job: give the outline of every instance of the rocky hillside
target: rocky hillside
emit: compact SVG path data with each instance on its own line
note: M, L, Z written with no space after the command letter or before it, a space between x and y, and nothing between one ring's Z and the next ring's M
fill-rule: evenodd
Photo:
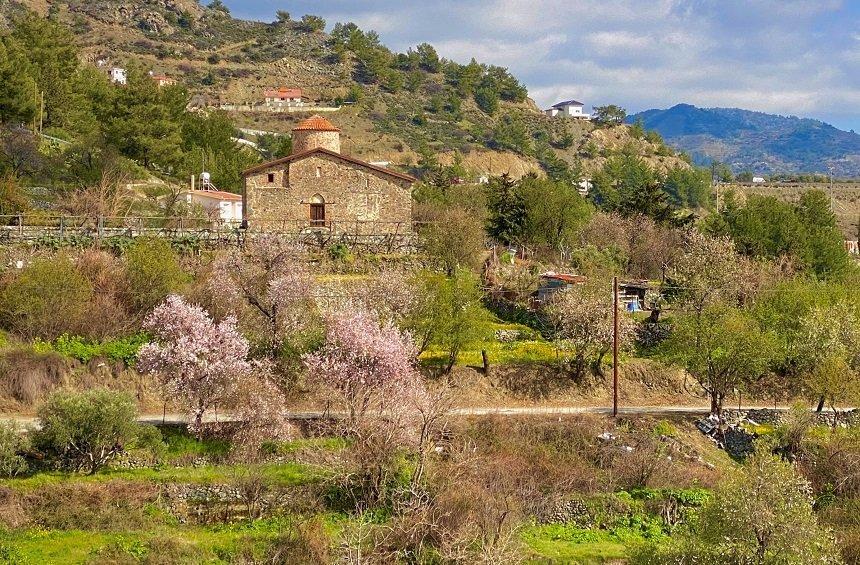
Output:
M690 153L696 162L709 163L713 158L726 163L736 172L747 170L763 174L777 173L826 172L830 166L839 177L860 177L860 135L840 130L826 123L816 120L782 116L731 108L699 108L686 104L680 104L665 110L650 110L628 117L630 123L641 120L645 128L659 132L674 148Z
M629 127L597 128L591 123L547 118L525 94L525 90L506 70L477 64L459 65L443 59L427 65L421 47L407 54L393 53L380 44L375 34L342 25L330 35L318 29L319 22L282 16L272 23L234 19L223 6L203 7L192 0L144 0L133 3L115 0L15 0L0 4L6 22L28 9L59 19L73 29L88 62L162 71L184 83L191 94L202 94L209 102L239 105L231 114L238 126L259 131L288 132L294 122L306 116L241 110L242 106L261 101L263 89L280 86L299 87L319 106L343 105L341 110L328 116L344 129L345 151L366 159L388 161L409 171L432 162L450 163L456 161L475 174L487 174L574 171L581 165L586 176L600 167L607 156L622 149L640 154L660 170L687 165L659 143L631 136ZM496 89L488 101L486 84Z

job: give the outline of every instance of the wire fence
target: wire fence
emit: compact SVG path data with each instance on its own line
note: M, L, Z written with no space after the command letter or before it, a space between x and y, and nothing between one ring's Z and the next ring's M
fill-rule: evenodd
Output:
M60 240L82 238L101 240L120 237L133 238L142 236L175 238L190 237L205 242L226 244L237 243L264 233L281 235L302 244L323 247L340 243L352 246L362 246L384 251L409 251L417 246L417 234L423 226L421 222L366 221L319 221L276 218L260 218L248 223L228 220L186 217L124 216L77 216L32 214L0 215L0 243L33 242L48 239Z

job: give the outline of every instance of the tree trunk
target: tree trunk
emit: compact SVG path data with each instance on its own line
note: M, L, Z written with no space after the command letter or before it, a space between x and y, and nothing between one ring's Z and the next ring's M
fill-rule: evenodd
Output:
M482 349L481 352L484 376L489 376L490 372L490 364L486 349Z
M446 375L450 374L456 362L458 352L454 351L449 353L449 359L446 367L445 368L445 373Z
M825 405L825 399L824 395L819 396L819 401L816 410L817 414L822 412Z
M201 407L197 407L199 408L195 411L194 428L195 433L195 437L199 442L202 437L202 429L204 409Z

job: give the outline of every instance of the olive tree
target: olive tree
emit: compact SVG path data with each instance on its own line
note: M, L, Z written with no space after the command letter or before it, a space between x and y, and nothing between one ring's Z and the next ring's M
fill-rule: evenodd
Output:
M773 357L776 346L774 336L761 328L756 320L743 310L720 305L712 305L697 313L688 313L676 318L672 333L662 346L664 355L669 359L684 367L706 392L711 400L711 413L722 419L722 408L725 397L734 389L742 387L765 373Z
M141 427L136 421L138 411L132 395L101 388L79 393L66 391L52 393L37 412L39 428L34 434L33 440L34 446L58 458L60 462L78 471L86 470L89 474L93 474L121 453L139 437Z
M482 297L477 277L468 271L458 270L450 277L434 273L424 273L419 275L417 285L417 304L412 309L408 318L403 324L417 342L419 354L433 345L444 352L444 371L449 374L458 359L461 351L471 342L480 340L485 334L488 328L488 315L481 303Z
M792 465L768 454L757 454L749 459L741 469L717 489L713 497L706 503L693 527L670 540L648 546L636 552L630 562L638 565L672 563L763 564L775 563L800 565L809 563L834 564L841 562L832 534L819 525L813 507L812 490L808 482L795 472Z
M93 296L93 287L68 256L61 255L56 257L36 259L19 272L12 275L0 294L0 314L8 328L25 338L53 339L66 332L72 333L80 330Z
M18 474L26 471L28 467L26 459L21 455L29 446L29 438L18 426L15 422L0 422L0 475L7 477L13 477Z
M853 304L847 301L841 301L831 305L814 307L799 320L797 333L790 346L802 374L806 375L805 383L810 394L818 400L818 411L821 411L827 402L835 410L835 405L855 398L857 393L857 377L856 370L860 364L860 316Z

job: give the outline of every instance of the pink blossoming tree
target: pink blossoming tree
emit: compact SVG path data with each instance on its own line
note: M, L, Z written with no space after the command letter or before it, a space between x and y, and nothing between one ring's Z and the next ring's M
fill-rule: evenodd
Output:
M301 258L301 250L281 237L267 233L252 240L244 251L238 250L222 256L215 264L210 285L212 291L225 299L253 338L267 353L274 354L287 338L303 329L310 318L308 314L314 307L311 291L313 286L313 277Z
M402 333L389 321L378 323L378 316L365 310L342 310L330 313L327 317L326 342L321 349L304 357L310 380L331 390L338 400L349 413L350 421L354 423L361 420L370 410L395 412L404 407L407 401L424 387L414 365L415 349L410 337Z
M143 346L138 355L138 369L142 372L157 375L168 393L183 399L193 421L191 428L199 436L204 414L213 404L227 400L236 388L236 383L251 374L251 366L247 359L249 343L237 330L235 317L228 317L217 324L201 307L188 304L179 296L171 295L146 318L143 326L156 340Z

